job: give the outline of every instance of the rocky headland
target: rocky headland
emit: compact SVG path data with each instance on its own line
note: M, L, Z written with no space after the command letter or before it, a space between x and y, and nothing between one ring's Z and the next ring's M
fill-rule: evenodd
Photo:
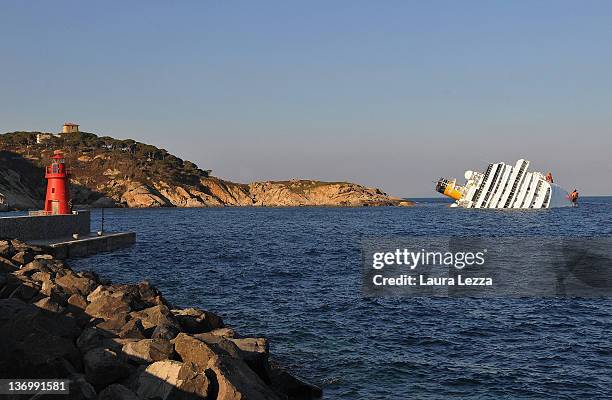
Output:
M301 380L269 360L269 343L263 337L243 337L226 325L218 314L196 308L178 308L171 305L156 288L146 282L138 284L113 284L90 272L75 272L62 261L56 259L44 249L14 240L0 240L0 364L0 375L4 378L66 378L70 380L70 394L58 396L64 399L131 400L140 399L197 399L222 400L307 399L321 397L320 389Z
M202 170L193 163L179 158L162 149L132 140L120 140L84 132L64 134L59 136L41 132L13 132L0 135L0 193L5 199L6 206L15 209L40 208L45 190L44 169L56 149L63 151L72 174L70 191L75 204L97 207L209 207L230 206L262 206L277 207L300 206L406 206L413 204L409 201L389 196L381 190L347 182L325 182L313 180L268 181L244 184L228 181L212 176L210 170Z

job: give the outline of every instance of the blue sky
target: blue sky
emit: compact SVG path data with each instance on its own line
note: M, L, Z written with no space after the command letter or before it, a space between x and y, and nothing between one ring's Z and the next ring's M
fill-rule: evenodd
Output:
M448 1L392 1L132 2L2 1L0 16L0 131L27 130L55 131L66 121L78 121L85 131L138 140L162 147L222 177L243 182L266 179L307 178L356 181L401 196L435 196L431 182L443 175L461 178L465 169L484 169L487 163L528 158L537 169L552 170L559 183L569 189L577 187L585 194L610 194L612 123L612 3L603 1Z

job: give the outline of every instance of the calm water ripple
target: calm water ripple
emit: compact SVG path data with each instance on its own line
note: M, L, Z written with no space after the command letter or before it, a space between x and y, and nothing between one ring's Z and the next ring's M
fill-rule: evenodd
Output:
M362 298L360 294L360 238L375 235L434 235L451 226L455 234L496 236L509 235L612 235L612 198L583 198L578 209L504 212L448 209L443 202L427 200L412 208L296 208L282 209L244 208L204 209L106 209L106 225L108 230L135 230L139 240L133 248L71 261L73 267L94 270L115 282L137 282L146 278L159 287L171 302L183 306L195 305L221 313L225 321L243 334L266 335L271 341L272 354L295 372L323 386L327 399L462 398L520 398L531 399L572 398L603 398L612 396L612 300L524 299L494 299ZM98 230L100 210L94 210L93 228Z

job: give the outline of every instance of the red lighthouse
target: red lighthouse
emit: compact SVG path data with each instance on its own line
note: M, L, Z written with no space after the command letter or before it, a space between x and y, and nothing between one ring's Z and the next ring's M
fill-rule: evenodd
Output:
M63 155L61 151L55 151L53 156L51 165L47 167L45 177L48 181L45 203L45 212L52 215L65 214L70 214L71 212L69 202L68 173Z

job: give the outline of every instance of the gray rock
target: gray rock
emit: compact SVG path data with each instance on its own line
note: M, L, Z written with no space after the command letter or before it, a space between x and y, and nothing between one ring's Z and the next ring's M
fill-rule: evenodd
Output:
M114 319L121 315L126 315L131 311L130 300L128 296L121 292L112 292L98 286L86 299L91 302L89 303L84 312L93 317L107 319Z
M26 250L20 251L15 254L12 258L13 261L18 264L23 265L27 264L34 260L34 253L27 249Z
M79 294L83 296L86 296L96 288L97 284L95 281L86 277L81 277L71 271L61 276L56 278L55 283L63 288L66 293L71 294Z
M4 257L0 256L0 272L3 272L12 273L18 270L19 268L20 267L11 260Z
M7 240L0 240L0 256L10 258L13 254L13 248L11 242Z
M120 330L118 335L121 338L146 339L145 330L140 320L138 319L132 319L126 323Z
M45 297L40 300L34 303L33 304L39 308L49 311L57 313L61 313L64 312L65 308L63 307L51 298L49 297Z
M132 318L140 319L144 328L154 330L155 327L162 325L170 325L178 327L180 326L173 314L166 305L157 305L135 312L131 313Z
M117 353L109 349L101 348L95 348L90 350L84 355L83 360L85 370L86 380L96 386L106 386L130 375L129 367L120 358Z
M152 339L157 339L155 338L170 340L174 339L180 332L180 330L176 325L161 324L156 327L153 332L151 336Z
M23 277L16 276L13 274L4 274L5 280L3 287L0 290L0 299L4 299L9 297L18 286L21 285Z
M90 350L100 347L104 347L104 345L108 343L107 340L111 338L112 335L99 329L92 327L86 327L82 332L76 341L76 345L82 354L86 353ZM119 350L121 349L116 347L112 350Z
M29 301L40 292L41 287L34 281L23 279L20 283L8 296L10 298L17 298L25 301Z
M72 294L67 300L67 303L71 306L79 310L85 310L88 304L86 300L82 295L78 294L74 293L76 294Z
M33 376L49 378L66 376L72 370L81 368L81 360L80 355L73 343L72 340L52 335L45 332L34 331L23 337L16 348L19 355L16 368L22 376ZM68 366L66 360L70 363Z
M163 339L144 339L137 341L128 343L123 346L122 351L128 358L138 363L144 364L171 358L174 351L174 346L170 341Z
M186 309L182 309L172 310L172 312L180 323L181 327L184 332L194 334L207 332L224 327L221 317L213 313L196 308L188 308Z
M147 367L140 375L137 385L137 394L143 399L169 400L174 399L190 400L191 399L207 399L211 393L211 385L209 380L206 375L197 371L192 365L170 360L156 362Z
M63 306L66 305L69 295L64 292L62 288L58 286L51 280L47 281L42 281L40 291L40 293L52 298L56 301Z
M226 353L232 357L238 359L243 360L264 382L269 383L270 379L268 374L269 366L268 362L269 350L268 341L264 338L226 338L208 333L193 335L196 338Z
M37 260L35 260L22 266L21 267L17 274L20 275L32 276L34 273L42 271L47 272L51 272L49 268L48 268L43 264Z
M96 400L139 400L139 397L132 391L126 387L120 384L112 384L107 387L100 392Z
M271 379L271 386L278 392L290 399L305 399L320 398L322 395L322 389L315 385L308 383L301 379L289 373L279 365L275 363L271 363L269 374Z
M138 290L141 300L145 302L150 306L159 305L163 305L168 306L168 305L158 289L152 285L147 280L138 284Z
M114 334L118 334L121 329L127 324L130 319L127 314L118 314L117 316L111 319L108 319L96 324L96 327L105 331L110 332Z
M244 362L221 354L209 361L207 372L214 374L214 378L218 389L217 400L236 400L240 399L259 400L279 400L282 398L258 377Z
M192 363L204 370L206 369L211 360L215 359L217 355L212 345L184 333L180 333L173 341L176 353L179 355L184 362Z
M269 388L261 378L239 357L240 351L235 344L222 338L218 338L233 354L215 344L209 344L181 332L174 340L175 350L184 362L191 363L200 371L211 371L217 384L218 392L217 399L221 400L238 399L260 400L271 399L279 399L278 395Z
M215 329L209 332L208 333L212 335L227 338L234 338L238 337L236 333L232 328L227 327L223 328Z
M74 373L68 376L70 380L69 387L70 392L67 396L61 395L62 399L66 398L66 400L92 400L96 399L96 391L90 383L86 381L84 374Z
M52 278L51 273L48 272L38 271L31 275L31 279L38 282L42 284L44 282L50 282Z

